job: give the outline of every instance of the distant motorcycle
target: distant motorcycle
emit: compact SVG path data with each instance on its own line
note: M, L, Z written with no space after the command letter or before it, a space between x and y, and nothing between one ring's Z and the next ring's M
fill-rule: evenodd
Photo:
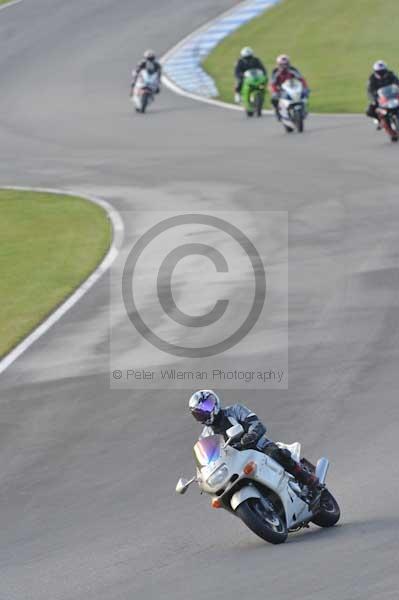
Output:
M265 98L267 78L261 69L251 69L244 72L242 90L241 92L242 102L246 112L247 116L251 117L255 114L259 117L261 116Z
M281 120L286 131L290 133L296 129L301 134L304 130L304 122L308 114L307 107L308 90L306 89L301 81L295 78L291 78L282 84L278 107L281 116Z
M144 114L149 104L154 101L154 96L159 86L159 75L155 72L151 73L148 69L142 69L137 78L133 91L132 98L136 111L136 112Z
M325 484L329 461L325 458L320 458L316 467L305 459L300 459L300 443L289 445L280 443L279 446L290 451L293 459L299 462L318 477L322 488L320 497L313 502L309 500L309 492L305 486L297 482L293 476L286 472L282 466L270 457L256 450L240 450L233 447L244 433L243 427L237 423L226 431L228 438L225 443L222 436L216 435L200 438L193 448L196 464L196 475L190 481L182 478L177 482L176 493L184 494L192 482L197 482L201 491L210 495L212 508L222 508L241 519L247 527L264 540L273 544L284 543L289 533L300 530L312 522L321 527L330 527L336 524L340 517L340 510L337 502Z
M377 100L378 104L376 110L380 124L385 130L392 142L397 142L399 133L399 87L395 84L386 86L378 90L377 95Z

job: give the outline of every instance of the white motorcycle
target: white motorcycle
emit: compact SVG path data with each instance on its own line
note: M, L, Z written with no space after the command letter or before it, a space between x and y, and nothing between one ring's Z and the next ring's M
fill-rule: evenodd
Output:
M159 86L159 78L158 73L154 72L152 73L146 69L140 71L133 90L132 99L136 112L145 113L147 107L154 99L154 95Z
M200 438L193 448L196 464L196 476L189 480L182 478L177 482L176 493L184 494L192 482L197 482L201 491L210 495L212 508L222 508L239 517L250 530L263 539L273 544L284 543L288 534L308 526L311 521L321 527L330 527L336 524L340 517L340 507L326 487L325 483L329 462L326 458L320 458L315 468L306 458L300 462L319 477L322 488L322 492L314 507L308 499L308 489L300 484L275 461L264 453L254 450L238 450L232 446L244 433L243 427L238 423L225 432L228 438L225 444L222 436L216 435ZM294 460L300 461L300 443L288 445L279 443L278 446L289 449Z
M308 113L307 108L307 91L301 81L295 78L291 78L282 84L278 107L281 116L281 120L287 132L291 132L296 129L301 134L304 130L304 121L306 118Z

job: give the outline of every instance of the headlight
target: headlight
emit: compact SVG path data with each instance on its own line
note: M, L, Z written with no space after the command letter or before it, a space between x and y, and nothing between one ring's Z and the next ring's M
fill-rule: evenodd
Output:
M211 487L215 487L221 484L225 481L227 477L229 472L228 468L226 464L222 464L219 468L214 471L207 480L207 484Z

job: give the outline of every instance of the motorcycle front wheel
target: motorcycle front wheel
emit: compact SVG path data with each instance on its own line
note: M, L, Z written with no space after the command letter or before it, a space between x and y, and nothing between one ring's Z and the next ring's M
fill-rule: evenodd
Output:
M255 96L254 102L255 112L258 117L262 117L262 111L264 100L263 95L261 92L257 92Z
M273 544L280 544L285 542L288 534L285 522L276 510L271 509L268 502L258 498L249 498L237 507L236 513L239 517L250 530L264 540Z
M295 111L294 117L294 121L298 132L301 133L304 131L304 119L302 111Z
M318 511L314 517L313 516L312 522L320 527L326 528L334 526L338 521L340 517L340 510L339 506L337 502L331 493L326 489L322 493L320 501L320 506Z
M391 137L392 141L394 142L398 141L399 129L399 118L398 113L396 113L392 115L391 120L391 129L393 133Z
M146 110L149 100L149 94L145 93L146 94L143 94L142 98L141 113L144 114Z

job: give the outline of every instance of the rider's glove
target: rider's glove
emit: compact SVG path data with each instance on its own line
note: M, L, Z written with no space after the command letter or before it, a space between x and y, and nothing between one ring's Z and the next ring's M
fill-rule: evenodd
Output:
M243 448L247 448L255 446L259 438L259 436L254 432L247 432L242 436L241 441L241 447Z
M241 97L239 93L237 91L234 96L234 100L236 104L240 104L241 100Z

